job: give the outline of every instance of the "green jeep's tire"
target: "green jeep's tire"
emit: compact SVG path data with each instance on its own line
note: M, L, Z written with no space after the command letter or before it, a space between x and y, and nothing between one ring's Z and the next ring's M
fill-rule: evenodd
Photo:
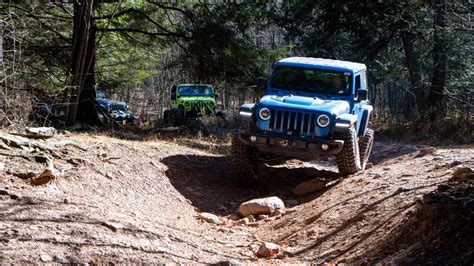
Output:
M370 154L372 150L374 139L374 130L369 128L366 131L365 135L359 140L359 147L362 170L364 170L369 158Z
M247 187L251 186L255 184L258 178L258 163L255 159L255 155L256 150L253 148L244 144L238 138L236 134L232 140L232 159L231 157L232 175L235 182L239 185Z
M185 119L185 115L183 111L183 110L176 108L172 108L170 114L169 124L173 126L179 126L184 124Z
M339 173L344 176L354 174L362 170L358 141L357 140L357 134L353 126L344 132L339 132L335 134L335 139L343 140L344 142L343 149L336 156L337 165L339 170Z
M169 126L170 124L171 110L165 110L163 114L163 122L164 126Z

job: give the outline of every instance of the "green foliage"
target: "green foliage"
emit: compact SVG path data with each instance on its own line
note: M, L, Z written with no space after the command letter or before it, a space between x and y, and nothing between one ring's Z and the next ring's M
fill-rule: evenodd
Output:
M434 41L441 45L438 50L447 55L446 80L442 95L463 104L452 112L452 117L472 109L473 62L472 29L469 18L472 8L468 0L454 1L432 0L428 1L381 1L377 0L359 1L316 1L310 0L274 2L248 1L233 3L199 1L161 2L139 0L131 2L96 2L94 16L96 31L96 82L104 89L115 91L141 83L149 77L163 75L157 69L174 68L180 77L166 77L167 82L198 82L216 84L226 84L229 89L245 89L256 84L256 77L268 75L274 62L291 55L333 58L367 63L369 70L370 84L381 85L395 84L397 88L404 88L408 95L423 95L431 89L436 61L434 57ZM55 2L43 3L28 1L0 5L0 15L4 22L4 54L7 74L15 72L25 88L46 95L57 92L70 83L71 55L73 27L73 4ZM412 58L415 63L421 89L409 85L413 76L407 60L408 55L404 48L404 33L409 33L413 51ZM446 5L446 26L438 28L439 38L435 38L434 16L438 4ZM163 66L162 59L165 53L169 66Z
M260 24L264 18L261 5L249 1L239 4L208 4L198 3L193 6L192 15L185 20L180 26L191 34L185 45L185 50L181 60L193 79L199 82L211 82L219 80L224 80L230 83L239 83L244 84L255 83L255 77L261 76L264 71L264 58L266 54L266 50L255 46L255 36L256 25Z
M96 77L98 85L102 88L107 89L114 89L131 84L141 83L144 79L157 73L153 67L157 62L153 60L159 48L149 47L145 47L138 45L134 45L122 35L113 32L104 34L97 48L97 54Z
M165 14L157 6L142 2L136 2L134 3L125 3L103 4L97 5L97 26L98 30L97 43L97 66L96 71L97 77L97 81L100 87L106 89L115 89L129 85L140 83L145 79L158 73L155 67L158 63L157 54L163 50L168 40L165 36L160 35L159 33L174 32L174 26L165 18ZM158 24L162 28L157 28ZM142 31L147 33L138 32L136 31Z

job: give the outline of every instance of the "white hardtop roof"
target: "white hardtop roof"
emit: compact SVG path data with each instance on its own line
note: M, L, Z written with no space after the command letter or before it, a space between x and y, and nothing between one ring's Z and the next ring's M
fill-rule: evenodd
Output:
M361 71L366 69L366 65L364 64L347 61L336 60L330 59L317 58L307 57L292 57L279 60L278 63L283 63L298 64L312 66L321 66L333 68L337 68L351 70L355 72Z

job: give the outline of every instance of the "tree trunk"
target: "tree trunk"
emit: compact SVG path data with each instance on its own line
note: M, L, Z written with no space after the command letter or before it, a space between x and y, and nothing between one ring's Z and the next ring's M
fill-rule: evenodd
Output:
M428 98L429 104L433 107L440 107L442 102L443 98L444 89L446 81L447 55L447 46L445 29L446 25L445 17L446 13L446 6L444 0L435 0L435 11L433 25L434 30L433 35L433 45L434 43L433 52L434 53L433 64L434 65L430 92Z
M404 30L401 34L402 40L405 56L405 62L409 72L409 76L412 90L416 98L417 105L420 112L423 112L426 107L426 100L427 96L422 85L422 79L419 61L419 57L415 51L413 45L413 37L412 33L408 30Z
M75 89L75 92L71 99L68 117L68 123L72 124L77 121L85 122L93 124L98 122L95 106L95 41L96 29L94 20L92 20L94 0L82 0L74 2L74 27L73 36L72 59L72 85Z

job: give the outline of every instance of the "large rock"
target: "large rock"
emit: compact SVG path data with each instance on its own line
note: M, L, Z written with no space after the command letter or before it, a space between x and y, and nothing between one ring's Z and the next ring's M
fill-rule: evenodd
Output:
M466 166L459 166L455 168L452 175L453 177L457 177L462 175L465 174L471 173L473 172L471 168Z
M258 251L257 254L262 257L272 257L278 255L280 252L280 246L276 244L267 242L263 242L260 246Z
M261 198L257 199L250 200L241 204L239 210L240 214L244 217L251 215L256 215L265 214L269 215L273 214L277 212L284 212L285 208L283 201L279 198L274 196L274 197Z
M33 137L45 138L49 138L54 136L57 134L57 130L53 127L28 127L25 129L27 133Z
M305 182L301 183L294 188L292 190L295 195L303 195L311 193L316 192L324 188L325 188L325 183L323 180L317 179L312 179L312 180Z

